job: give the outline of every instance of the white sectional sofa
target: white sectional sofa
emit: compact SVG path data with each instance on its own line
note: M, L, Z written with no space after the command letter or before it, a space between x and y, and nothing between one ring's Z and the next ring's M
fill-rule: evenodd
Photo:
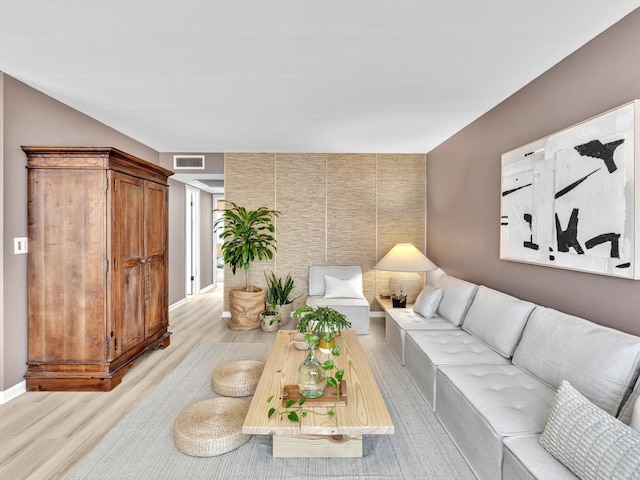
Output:
M370 329L370 306L363 293L362 271L360 266L315 266L309 268L309 292L305 302L310 307L328 306L345 315L351 323L351 328L358 334L368 334Z
M436 316L426 319L408 309L389 309L386 313L387 341L405 367L431 408L480 480L507 479L573 479L578 478L540 443L540 437L548 422L552 408L558 402L556 392L562 381L567 381L598 410L629 424L635 399L640 393L640 338L551 309L532 304L489 288L444 275L438 280L437 287L444 291ZM632 463L635 472L626 478L640 478L640 443L634 443ZM636 442L640 442L640 435L620 423L620 431ZM616 447L607 446L610 457ZM610 478L625 478L622 474L613 474ZM555 452L562 459L564 454Z

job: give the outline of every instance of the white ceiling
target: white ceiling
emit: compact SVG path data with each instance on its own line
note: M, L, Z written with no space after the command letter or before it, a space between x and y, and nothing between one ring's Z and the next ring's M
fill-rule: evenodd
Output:
M162 152L288 151L321 152L428 152L640 5L640 1L622 0L431 0L415 1L393 0L305 0L283 1L235 0L0 0L0 70Z

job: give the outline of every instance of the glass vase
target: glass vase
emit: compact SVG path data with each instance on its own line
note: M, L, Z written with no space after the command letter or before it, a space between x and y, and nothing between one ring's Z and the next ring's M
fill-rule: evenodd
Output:
M317 398L323 395L326 385L326 380L324 370L320 362L315 355L315 345L309 344L308 354L305 360L299 365L298 372L298 386L300 394L307 398Z

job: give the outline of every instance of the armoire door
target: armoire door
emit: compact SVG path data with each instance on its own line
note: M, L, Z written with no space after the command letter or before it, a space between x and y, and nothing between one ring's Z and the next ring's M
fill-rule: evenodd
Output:
M114 350L111 357L115 358L145 340L145 282L146 260L144 246L144 180L116 172L113 172L114 182L112 220L112 233L114 241L112 246L113 262L113 286L112 307L114 314L115 333Z
M145 314L146 336L150 336L162 328L168 325L167 313L168 309L168 294L167 290L168 278L167 249L168 245L167 232L167 187L153 182L145 182L145 232L146 264L146 292L145 296L146 302Z

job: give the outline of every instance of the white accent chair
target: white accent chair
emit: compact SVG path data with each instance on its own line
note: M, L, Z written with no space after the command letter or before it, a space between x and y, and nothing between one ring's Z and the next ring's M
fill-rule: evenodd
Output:
M305 303L310 307L325 306L331 307L345 315L351 324L351 328L358 334L369 334L370 322L369 316L370 306L363 293L362 280L362 272L360 266L317 266L309 268L309 292ZM325 275L340 280L348 281L350 288L344 290L344 297L336 295L334 290L327 298Z

